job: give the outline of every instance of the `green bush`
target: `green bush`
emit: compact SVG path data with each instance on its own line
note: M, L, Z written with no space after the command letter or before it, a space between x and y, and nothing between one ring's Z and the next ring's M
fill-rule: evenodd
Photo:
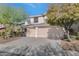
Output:
M76 39L77 40L79 40L79 32L77 32Z
M1 32L0 33L0 37L4 38L5 39L12 37L18 37L23 35L24 34L22 29L21 26L17 26L13 25L15 26L7 26L5 30Z
M79 36L76 36L76 40L79 40Z

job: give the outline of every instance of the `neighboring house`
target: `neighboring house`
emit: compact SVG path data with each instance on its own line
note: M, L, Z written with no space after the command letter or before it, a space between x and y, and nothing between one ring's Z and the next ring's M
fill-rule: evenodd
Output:
M59 27L55 26L50 26L50 25L46 23L47 17L44 15L38 15L34 16L30 16L29 18L29 21L24 23L26 24L24 25L27 25L27 31L26 36L29 37L34 37L39 38L37 37L42 38L51 38L58 37L63 35L63 29Z

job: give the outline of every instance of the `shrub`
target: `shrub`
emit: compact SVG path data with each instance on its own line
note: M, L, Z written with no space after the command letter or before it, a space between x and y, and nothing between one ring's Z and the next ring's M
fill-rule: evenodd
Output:
M79 40L79 36L76 36L76 40Z

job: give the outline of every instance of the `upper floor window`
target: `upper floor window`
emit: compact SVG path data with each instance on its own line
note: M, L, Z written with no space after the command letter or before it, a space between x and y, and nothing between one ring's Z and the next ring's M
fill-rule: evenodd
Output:
M38 23L38 17L34 17L34 23Z

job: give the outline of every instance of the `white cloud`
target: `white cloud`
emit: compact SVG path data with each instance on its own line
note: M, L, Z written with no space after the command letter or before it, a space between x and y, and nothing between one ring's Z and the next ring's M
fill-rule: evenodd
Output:
M36 5L34 4L27 4L34 8L36 8Z

